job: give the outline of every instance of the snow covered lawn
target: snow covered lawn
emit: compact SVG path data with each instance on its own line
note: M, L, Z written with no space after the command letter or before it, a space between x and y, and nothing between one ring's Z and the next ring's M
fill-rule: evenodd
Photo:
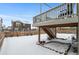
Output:
M38 45L36 45L36 43L38 40L38 35L34 35L32 36L24 36L12 37L8 37L4 39L3 45L0 51L0 54L5 55L59 55L61 54L54 52L56 51L52 51L50 50L45 48ZM51 46L52 48L57 49L61 51L62 50L63 52L63 50L67 47L63 45L63 46L59 44L56 45L56 43L51 43L53 44L49 44L46 46ZM71 43L70 39L71 41L71 36L76 36L73 34L64 34L66 35L61 34L57 34L57 37L63 38L61 37L68 39L69 39L69 40ZM47 39L47 35L46 34L42 34L41 37L42 40L46 40ZM74 54L70 52L69 54ZM60 49L63 48L64 48L64 49ZM57 47L61 47L59 48Z

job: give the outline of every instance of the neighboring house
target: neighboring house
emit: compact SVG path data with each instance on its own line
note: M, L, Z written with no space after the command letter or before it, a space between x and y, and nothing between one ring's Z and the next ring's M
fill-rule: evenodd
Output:
M0 32L1 32L3 27L2 26L2 22L3 22L2 18L0 18Z
M10 26L2 28L5 30L3 31L12 31L12 26Z
M29 24L19 21L12 21L12 30L15 31L24 31L31 30L31 24Z

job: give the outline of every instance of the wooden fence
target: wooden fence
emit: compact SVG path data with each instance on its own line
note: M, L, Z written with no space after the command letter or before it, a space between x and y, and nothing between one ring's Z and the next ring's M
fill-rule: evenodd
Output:
M0 32L0 49L3 43L4 37L5 39L5 34L2 32Z
M6 37L10 37L17 36L23 36L34 35L38 34L38 30L34 30L36 31L32 31L20 32L4 32Z
M38 30L34 30L32 31L19 32L14 32L8 31L10 32L4 32L5 36L5 37L9 37L18 36L24 36L33 35L37 35L38 34ZM58 29L57 28L57 32L60 33L76 33L76 30L75 30L71 29L73 30L65 29L60 29L62 30ZM41 28L41 34L44 34L45 33Z
M0 32L0 48L2 45L3 41L5 37L9 37L20 36L24 36L33 35L37 35L38 34L38 30L34 30L32 31L20 32L10 32L12 31L6 32ZM57 28L57 32L60 33L76 33L76 30L75 30L71 29L73 30L65 29L60 29L62 30L58 29ZM41 28L41 34L45 34L45 33Z

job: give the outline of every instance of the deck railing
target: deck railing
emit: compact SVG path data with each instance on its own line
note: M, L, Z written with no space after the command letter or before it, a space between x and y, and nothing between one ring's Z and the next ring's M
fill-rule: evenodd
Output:
M77 10L77 8L76 3L65 3L63 4L62 4L58 6L47 11L38 15L33 18L33 23L36 23L45 21L54 20L58 19L63 18L63 19L68 17L72 17L76 16Z

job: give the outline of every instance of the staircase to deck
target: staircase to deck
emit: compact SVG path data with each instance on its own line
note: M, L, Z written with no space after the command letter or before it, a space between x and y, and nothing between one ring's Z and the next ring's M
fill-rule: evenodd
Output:
M46 27L42 27L42 28L45 32L46 33L47 33L50 38L51 39L56 37L55 33L54 35L54 30Z

